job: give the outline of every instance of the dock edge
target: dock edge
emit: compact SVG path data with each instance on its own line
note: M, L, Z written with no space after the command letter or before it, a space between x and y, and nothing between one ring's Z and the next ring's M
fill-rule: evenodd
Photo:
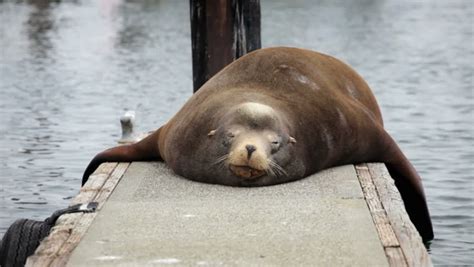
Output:
M395 185L384 164L378 163L365 163L354 166L362 190L376 229L390 266L432 266L431 260L419 234L406 213L402 199ZM41 243L33 255L27 259L26 266L65 266L72 252L78 244L98 213L87 213L85 214L68 214L61 216L49 235ZM98 212L111 194L131 163L104 163L95 172L73 200L71 204L95 201L99 203Z
M364 163L355 165L355 170L376 229L383 247L390 266L432 266L432 262L424 245L421 237L406 212L402 198L384 164L380 163Z

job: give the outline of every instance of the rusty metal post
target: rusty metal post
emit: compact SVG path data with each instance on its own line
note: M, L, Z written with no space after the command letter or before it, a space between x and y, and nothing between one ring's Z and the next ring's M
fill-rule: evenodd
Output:
M260 0L190 0L191 31L193 63L193 83L195 92L210 78L228 64L245 54L261 47L260 30Z

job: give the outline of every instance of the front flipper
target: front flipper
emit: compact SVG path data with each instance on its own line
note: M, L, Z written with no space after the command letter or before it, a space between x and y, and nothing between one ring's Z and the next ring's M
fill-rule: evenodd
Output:
M160 133L163 127L162 127L142 140L134 144L120 146L108 149L96 155L89 164L86 169L83 175L82 182L82 186L86 183L89 177L102 163L107 162L121 162L144 161L152 161L154 160L159 161L163 160L160 154L158 141L159 139Z
M405 156L392 138L384 131L384 141L386 150L382 152L384 155L384 161L391 176L394 180L395 184L399 191L404 202L406 210L411 220L417 229L424 241L428 241L434 238L433 230L429 212L422 184L421 179L417 172Z

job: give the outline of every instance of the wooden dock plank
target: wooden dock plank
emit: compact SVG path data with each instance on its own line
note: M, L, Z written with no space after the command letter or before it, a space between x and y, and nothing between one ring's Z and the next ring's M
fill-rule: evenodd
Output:
M385 250L386 255L390 266L393 267L406 267L408 266L404 255L400 247L386 247Z
M401 197L393 181L384 164L371 164L360 164L355 167L368 206L381 241L383 245L388 260L391 266L433 266L426 249L424 246L420 236L408 217Z
M80 241L95 217L97 213L76 213L72 214L66 214L60 217L48 237L43 240L33 255L28 258L26 266L65 266L69 258L70 254ZM104 163L93 173L87 183L81 189L78 195L72 200L72 204L84 203L94 201L99 203L97 211L99 211L131 163Z
M367 165L365 164L361 164L356 167L356 171L367 203L373 219L375 225L381 241L384 248L391 247L399 247L400 245L396 236L392 229L388 218L380 200L378 194Z
M68 260L70 255L76 246L77 246L89 227L96 216L98 212L83 214L69 237L58 252L58 256L51 264L51 266L65 266ZM98 211L101 208L125 172L129 165L129 163L119 163L108 177L102 187L98 190L97 194L92 201L98 202Z
M406 259L408 266L432 266L431 260L423 243L421 237L415 227L411 222L405 209L403 201L400 194L395 185L393 180L384 165L378 164L367 164L370 173L380 198L380 200L387 214L389 220L400 244L400 247Z
M88 202L92 201L97 194L100 189L113 171L116 167L118 163L106 163L101 165L100 165L98 169L92 174L87 183L82 186L80 190L78 195L73 199L71 205Z

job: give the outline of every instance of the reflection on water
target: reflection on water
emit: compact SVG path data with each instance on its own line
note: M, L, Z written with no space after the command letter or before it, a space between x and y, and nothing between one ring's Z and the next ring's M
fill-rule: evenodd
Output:
M51 39L49 37L49 32L53 30L55 26L51 17L50 2L46 0L42 0L40 1L30 1L31 5L34 6L29 15L26 23L27 29L27 33L28 39L31 43L29 46L29 50L31 53L33 58L48 58L48 52L53 50Z
M114 144L120 132L118 118L127 109L137 110L140 131L151 130L161 125L180 108L192 92L189 15L188 1L131 1L111 0L89 1L60 1L31 0L27 1L0 1L0 89L2 93L0 100L0 233L17 217L43 219L56 209L66 206L78 190L83 169L95 153ZM351 64L371 85L381 105L387 127L420 172L423 178L435 228L436 238L432 245L432 259L437 264L474 264L469 256L474 253L473 183L472 178L474 161L473 146L473 3L469 0L412 2L391 0L327 1L282 1L262 1L262 41L264 46L284 45L309 48L334 55Z

